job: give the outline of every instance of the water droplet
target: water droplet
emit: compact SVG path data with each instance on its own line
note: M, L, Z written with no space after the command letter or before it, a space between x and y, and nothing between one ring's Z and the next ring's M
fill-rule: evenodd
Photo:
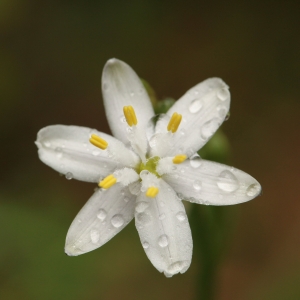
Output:
M202 158L201 160L200 156L196 156L191 159L190 160L190 164L193 168L197 168L200 167L201 163L202 165Z
M55 150L57 154L56 155L57 158L61 158L62 156L62 150L63 152L62 148L58 147L56 147Z
M124 219L123 219L122 215L118 214L116 215L114 215L111 220L112 225L116 228L117 228L121 227L124 223Z
M130 93L131 98L132 97L136 94L132 91Z
M226 192L232 192L238 189L239 185L237 179L233 173L228 170L225 170L220 173L219 178L217 182L218 187L222 190Z
M202 104L200 100L198 99L196 99L192 101L189 106L189 111L192 113L196 113L200 111L202 107Z
M159 220L162 220L166 218L164 217L166 217L164 213L160 215L159 216Z
M97 218L102 221L106 218L107 214L105 210L103 209L99 209L97 214Z
M195 151L191 148L189 148L189 150L188 148L186 152L187 156L189 156L190 157L194 155L195 153Z
M211 137L215 131L219 128L220 124L220 121L216 118L214 118L210 120L203 124L202 128L201 133L202 138L205 140Z
M180 221L182 222L183 221L186 219L186 214L183 212L179 212L176 214L176 218Z
M44 143L45 147L49 148L51 145L52 144L48 141L45 141Z
M166 235L161 235L158 240L158 243L160 247L164 248L164 247L168 246L169 243L168 238Z
M80 223L83 221L80 219L77 220L79 224Z
M224 101L229 98L230 93L229 92L228 88L224 88L220 90L217 93L217 97L222 101Z
M128 185L128 186L130 193L134 195L138 195L140 191L141 185L139 182L135 182Z
M230 112L228 112L225 117L224 121L227 121L230 117Z
M126 119L124 115L121 115L120 118L119 118L122 123L126 123Z
M200 94L199 93L198 90L195 90L194 93L196 95Z
M170 275L170 278L173 274L180 273L178 272L184 273L188 268L190 264L189 261L178 261L168 266L168 271ZM186 248L189 249L189 247Z
M102 87L104 91L108 90L108 84L104 82L102 85Z
M179 193L176 195L181 199L183 199L183 194Z
M135 210L140 213L143 212L144 212L145 209L148 208L149 205L148 202L142 201L140 203L139 201L136 205Z
M90 233L90 235L92 243L96 243L98 242L100 238L100 234L98 230L94 229L92 229Z
M183 128L179 130L179 132L183 137L186 133L186 130Z
M65 175L65 177L67 180L71 180L73 178L73 174L71 172L67 172Z
M218 113L220 118L222 118L222 119L226 117L227 112L227 108L223 105L218 105L217 108Z
M100 151L96 150L95 150L91 153L95 156L98 156L100 153Z
M152 218L150 217L152 216L146 213L138 213L136 216L136 220L143 225L149 225L147 224L151 223Z
M260 189L260 188L259 184L255 183L250 185L249 186L246 191L247 196L251 197L255 196L259 193Z
M145 242L142 243L143 248L145 249L149 248L149 243L145 241Z
M202 185L200 181L196 180L193 182L193 188L198 191L201 189Z

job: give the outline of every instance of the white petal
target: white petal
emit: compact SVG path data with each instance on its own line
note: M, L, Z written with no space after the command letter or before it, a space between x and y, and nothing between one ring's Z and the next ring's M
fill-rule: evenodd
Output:
M123 186L127 186L132 183L138 181L140 178L136 171L130 168L122 168L124 169L120 169L116 170L113 174L115 178L116 176L117 182L120 182Z
M124 122L123 107L131 105L134 108L138 122L137 126L146 131L147 124L150 118L154 116L154 112L148 95L140 79L131 67L124 62L117 59L110 59L106 64L103 71L102 80L102 90L106 115L113 135L125 143L128 142L126 134L127 122Z
M71 256L76 256L93 250L103 245L113 237L127 225L133 218L134 214L135 200L136 196L134 196L125 188L120 184L117 183L109 189L96 191L76 216L69 229L66 239L65 252Z
M68 176L79 180L91 182L98 182L100 178L106 176L117 168L124 166L136 166L139 160L135 154L124 146L122 143L111 136L88 128L75 126L53 125L41 129L38 134L36 143L39 149L38 151L40 159L46 164L62 174L68 174ZM92 133L102 137L108 142L108 150L102 150L89 143L89 138Z
M240 170L218 163L195 158L195 160L188 160L179 165L178 166L176 171L172 173L163 175L162 177L167 183L171 185L181 198L192 202L210 205L230 205L248 201L259 195L261 191L261 186L252 176Z
M230 94L227 86L220 78L210 78L200 83L188 91L173 105L167 113L168 118L170 118L174 112L176 112L182 115L182 121L177 131L173 135L173 139L172 146L168 155L172 156L180 153L184 153L190 156L200 149L210 138L223 122L229 110L230 104ZM167 130L166 126L169 119L163 118L157 125L156 132L166 132Z
M177 273L184 273L188 268L191 262L192 254L192 240L190 228L183 204L177 196L173 189L160 179L159 192L155 198L149 198L145 196L145 193L141 193L138 197L135 212L135 219L136 227L139 233L140 239L146 254L152 263L160 272L164 272L168 278Z

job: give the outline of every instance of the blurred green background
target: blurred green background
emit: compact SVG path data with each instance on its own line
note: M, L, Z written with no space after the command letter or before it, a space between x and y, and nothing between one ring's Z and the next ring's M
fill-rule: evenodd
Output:
M46 125L57 124L81 125L109 132L101 98L100 80L103 67L108 58L116 57L128 63L155 88L158 98L169 96L177 99L190 87L211 76L220 76L231 88L232 98L231 117L222 127L230 142L232 164L254 176L262 185L264 194L251 202L227 208L228 214L234 213L235 225L217 274L216 300L300 299L300 217L300 193L299 88L300 76L299 1L179 1L137 0L133 1L69 0L0 0L0 138L1 142L0 215L0 299L88 299L196 299L197 279L201 249L195 246L192 265L185 274L168 279L156 271L145 255L133 222L128 227L100 249L78 257L67 257L63 251L65 236L73 218L93 192L95 185L65 179L39 161L34 143L38 130Z

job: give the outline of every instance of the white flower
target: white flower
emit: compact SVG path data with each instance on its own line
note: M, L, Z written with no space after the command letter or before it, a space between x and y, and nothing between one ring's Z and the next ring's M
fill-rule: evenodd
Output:
M69 255L74 256L91 251L103 245L119 232L135 217L135 224L147 256L155 267L169 277L177 273L184 273L190 266L192 254L192 238L189 224L181 199L201 204L218 205L230 205L250 201L262 191L260 185L254 178L240 170L217 163L203 160L195 154L210 138L222 123L229 110L230 102L230 94L227 86L220 78L210 78L200 83L191 89L173 105L168 112L160 117L155 126L153 121L154 113L149 97L136 73L125 63L116 59L110 59L105 65L102 78L102 89L107 118L114 137L93 129L74 126L55 125L46 127L40 130L36 142L40 159L46 164L67 177L89 182L99 183L100 188L95 192L78 214L71 225L66 238L65 252Z

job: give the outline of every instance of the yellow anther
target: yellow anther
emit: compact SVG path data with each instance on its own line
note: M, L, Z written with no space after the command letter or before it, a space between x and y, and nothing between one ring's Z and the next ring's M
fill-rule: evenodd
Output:
M152 198L156 197L157 193L158 195L159 189L156 187L150 187L147 189L146 196Z
M103 150L105 150L107 148L108 144L105 140L94 134L92 134L90 140L89 139L90 143L91 143L95 146Z
M168 131L172 131L172 133L175 133L177 130L181 122L182 117L183 116L175 112L172 116L167 127L167 128Z
M182 154L178 155L176 155L173 159L173 163L175 164L179 164L185 161L187 157L186 155Z
M107 189L114 185L117 181L117 179L112 175L114 174L112 174L108 176L101 181L100 182L98 185L102 188Z
M123 109L124 115L129 126L132 127L133 125L137 125L137 120L135 112L132 106L124 106Z

